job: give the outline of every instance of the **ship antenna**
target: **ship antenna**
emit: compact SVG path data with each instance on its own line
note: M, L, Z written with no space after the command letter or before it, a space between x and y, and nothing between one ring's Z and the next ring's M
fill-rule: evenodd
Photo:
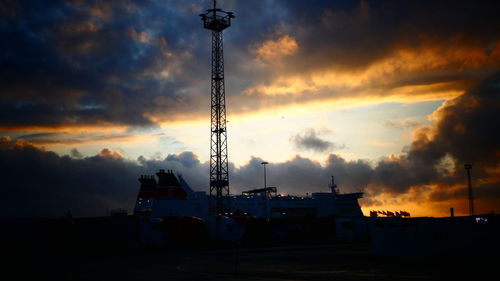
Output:
M334 181L334 177L332 174L331 179L332 181L331 182L330 189L331 187L331 192L335 194L338 194L338 190L337 186Z

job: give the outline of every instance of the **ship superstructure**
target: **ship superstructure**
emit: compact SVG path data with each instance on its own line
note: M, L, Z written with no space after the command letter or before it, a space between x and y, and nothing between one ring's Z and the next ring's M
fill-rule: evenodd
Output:
M364 193L339 193L332 177L331 192L316 192L306 196L284 195L278 194L276 187L269 187L245 191L240 195L230 195L230 207L224 215L231 216L245 216L263 218L305 217L310 216L322 217L333 216L363 216L358 200ZM166 217L189 216L198 217L202 219L208 219L210 208L210 196L203 191L194 192L181 175L175 175L172 170L160 170L157 174L158 182L154 176L144 175L139 178L141 185L134 211L134 215L142 215L154 217Z
M153 175L143 175L138 179L141 184L140 189L134 210L134 215L142 215L154 217L165 217L188 216L206 218L208 214L208 198L205 192L194 192L181 175L175 175L172 170L166 170L160 169L157 174L158 182Z

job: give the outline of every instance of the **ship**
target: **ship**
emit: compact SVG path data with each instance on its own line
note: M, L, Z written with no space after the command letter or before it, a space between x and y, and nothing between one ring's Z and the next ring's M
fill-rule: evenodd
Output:
M266 187L247 190L237 195L229 195L227 199L224 213L219 215L230 217L247 217L271 219L284 218L313 217L364 217L358 201L363 196L363 192L347 193L340 193L332 175L332 180L329 184L330 192L315 192L303 196L278 194L277 187ZM172 217L195 217L207 221L214 213L215 196L211 197L204 191L194 191L183 177L179 174L175 174L173 170L160 169L156 174L156 178L152 175L143 175L139 176L140 188L134 210L134 215L157 218Z

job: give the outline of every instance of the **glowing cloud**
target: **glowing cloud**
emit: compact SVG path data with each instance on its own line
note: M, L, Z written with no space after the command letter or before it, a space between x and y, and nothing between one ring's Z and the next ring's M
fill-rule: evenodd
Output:
M257 48L256 52L259 59L265 62L271 62L274 60L280 59L286 56L288 56L296 53L299 48L297 41L292 37L288 35L284 35L279 38L274 40L269 40L264 42Z

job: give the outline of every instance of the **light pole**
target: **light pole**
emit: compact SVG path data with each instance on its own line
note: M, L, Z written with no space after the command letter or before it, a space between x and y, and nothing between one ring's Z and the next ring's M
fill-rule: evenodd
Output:
M268 162L264 161L260 163L264 166L264 188L268 187L267 186L266 179L266 165L269 164Z
M267 166L268 162L264 161L260 163L263 165L264 169L264 191L265 209L265 216L267 220L269 218L268 213L268 199L267 192L266 187L267 189L266 176L266 164Z
M465 164L464 167L467 170L468 188L469 206L470 216L474 216L474 200L472 191L472 187L470 171L472 169L472 165L470 164Z

